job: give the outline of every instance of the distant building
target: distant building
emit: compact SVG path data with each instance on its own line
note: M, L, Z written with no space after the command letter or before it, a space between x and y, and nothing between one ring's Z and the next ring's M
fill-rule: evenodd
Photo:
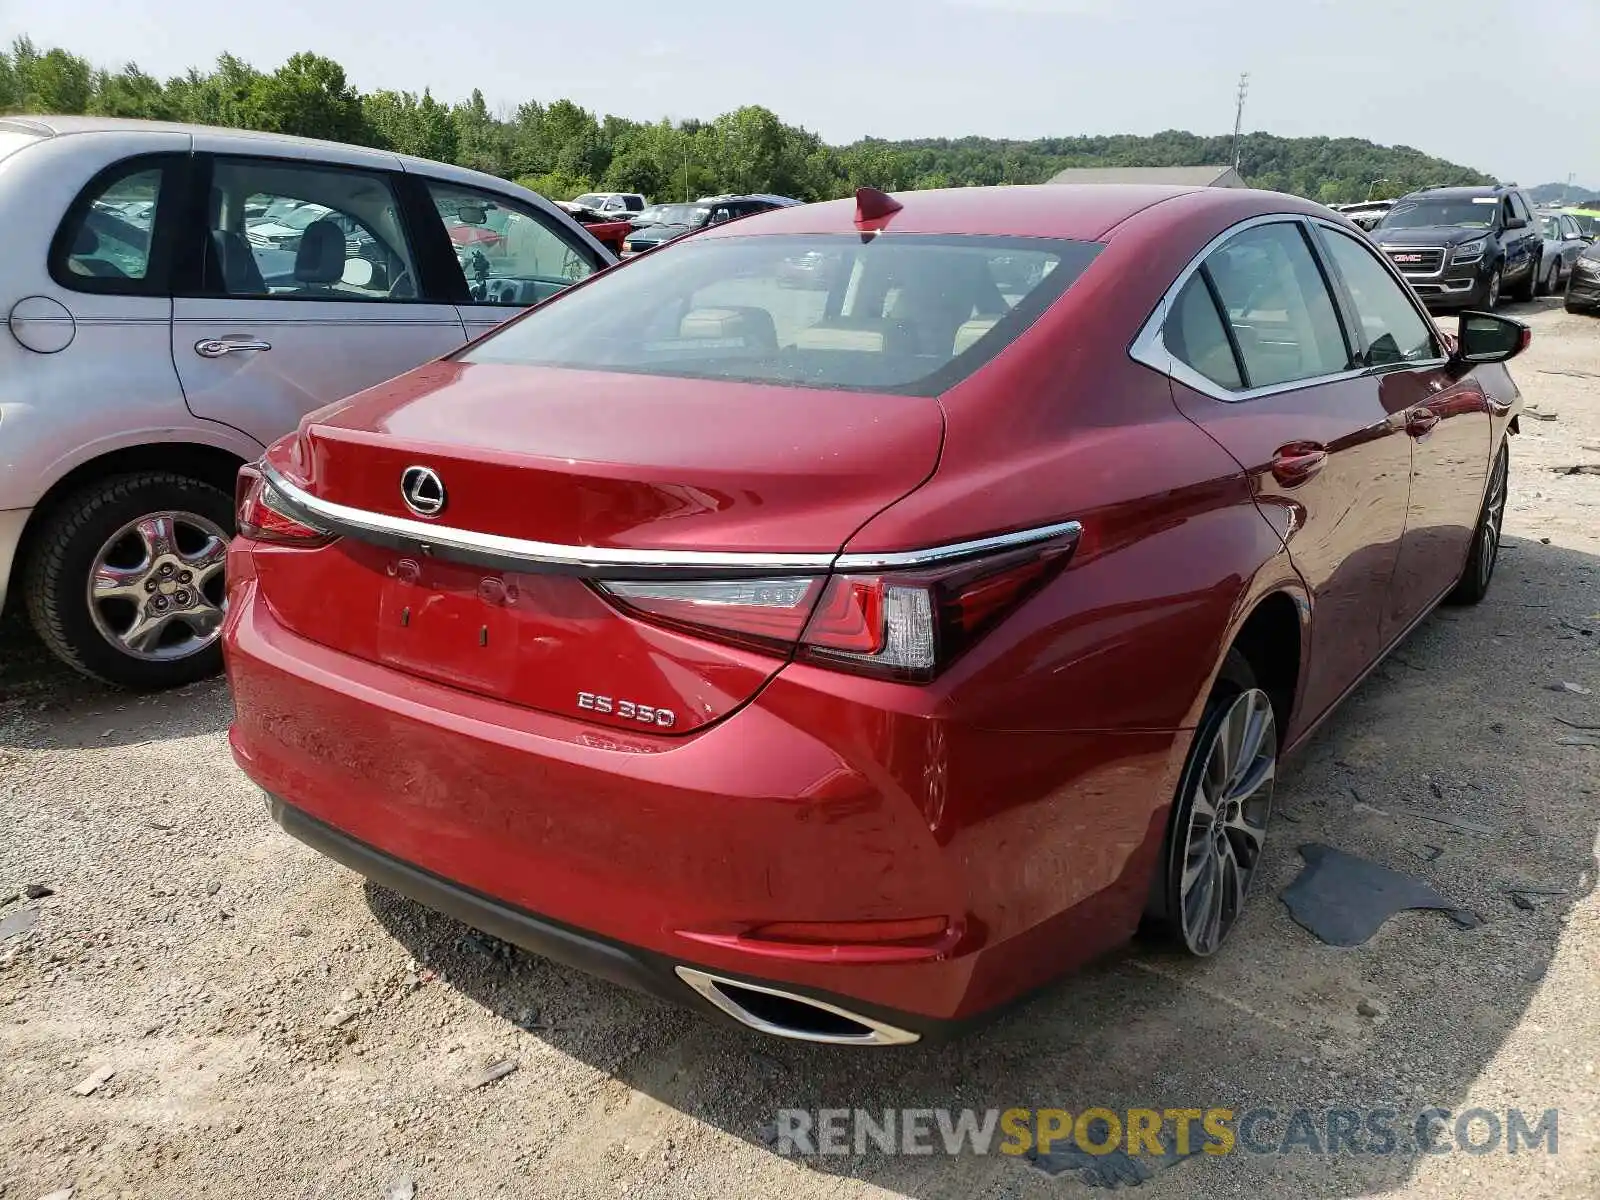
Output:
M1195 166L1191 167L1147 167L1071 168L1061 171L1048 181L1052 184L1152 184L1177 186L1243 188L1248 186L1236 170L1227 166Z

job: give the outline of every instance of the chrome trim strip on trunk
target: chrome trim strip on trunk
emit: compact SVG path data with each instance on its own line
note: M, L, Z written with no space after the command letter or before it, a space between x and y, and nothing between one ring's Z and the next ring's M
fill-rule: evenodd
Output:
M822 1001L772 988L720 977L697 969L680 965L675 967L676 974L691 988L717 1008L740 1023L765 1034L794 1040L835 1045L906 1045L920 1040L919 1035ZM780 998L851 1022L862 1027L861 1034L831 1034L790 1028L758 1016L742 1007L735 997L723 991L723 986Z
M1068 521L969 541L919 550L902 552L856 552L840 554L832 568L840 572L907 569L945 564L990 553L1019 548L1060 537L1081 536L1082 528L1078 521Z
M835 551L794 553L615 548L563 545L453 528L431 522L371 512L322 499L291 482L263 460L261 474L293 515L333 532L436 557L514 570L574 574L599 579L746 577L823 574L832 571L900 570L939 565L1082 533L1079 522L1070 521L911 551L840 553Z

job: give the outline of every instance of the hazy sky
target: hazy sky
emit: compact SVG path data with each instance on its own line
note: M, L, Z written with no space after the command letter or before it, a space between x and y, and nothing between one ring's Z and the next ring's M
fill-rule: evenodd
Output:
M1355 136L1412 146L1528 185L1575 176L1580 184L1600 186L1600 0L1057 0L296 0L227 4L210 0L0 0L0 37L27 31L41 45L62 45L102 65L133 61L163 77L230 51L268 70L299 49L311 49L341 61L356 87L422 90L453 100L479 86L492 106L568 97L587 107L640 119L713 115L757 102L837 143L867 134L889 137L982 135L1016 137L1186 129L1204 134L1231 131L1236 76L1251 72L1245 127L1285 135Z

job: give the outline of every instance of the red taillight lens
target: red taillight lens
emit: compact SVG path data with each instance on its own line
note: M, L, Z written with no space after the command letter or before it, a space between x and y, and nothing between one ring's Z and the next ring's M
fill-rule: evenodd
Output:
M236 515L238 532L243 536L256 541L314 547L331 541L334 535L330 531L311 524L287 511L277 493L258 468L248 465L241 468L236 483Z
M1064 568L1077 542L1076 533L1009 552L978 558L939 570L869 576L839 575L832 578L803 637L798 656L817 663L892 678L921 682L934 676ZM843 608L853 612L867 633L842 620L823 621Z
M597 586L622 606L650 620L770 653L793 653L802 660L840 670L914 682L929 680L1065 567L1078 541L1075 532L1007 552L966 560L946 568L809 578L690 582L606 582Z

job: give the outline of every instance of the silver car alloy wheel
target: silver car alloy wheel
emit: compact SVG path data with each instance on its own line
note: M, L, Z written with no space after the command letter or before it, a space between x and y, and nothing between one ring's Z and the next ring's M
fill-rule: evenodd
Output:
M103 638L124 654L147 661L168 661L193 655L212 645L220 635L226 604L223 576L228 537L215 523L192 512L167 511L150 513L131 521L108 538L94 558L86 594L93 623Z
M1200 747L1201 763L1189 803L1179 888L1180 925L1186 946L1194 954L1204 956L1214 953L1237 920L1262 853L1271 805L1278 749L1273 705L1265 692L1254 687L1238 694L1212 729L1210 746Z

